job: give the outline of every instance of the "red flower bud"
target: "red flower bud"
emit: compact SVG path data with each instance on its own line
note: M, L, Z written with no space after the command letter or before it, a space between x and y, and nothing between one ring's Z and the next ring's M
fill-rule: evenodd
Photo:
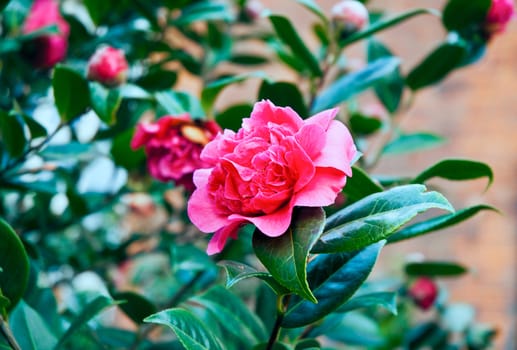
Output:
M110 46L100 46L91 57L88 63L87 72L88 79L97 81L107 86L116 86L125 82L127 77L128 64L123 51L114 48Z
M33 40L33 50L30 55L29 59L36 68L50 68L65 58L68 45L68 38L70 30L69 24L62 18L59 8L59 4L53 0L36 0L33 4L25 21L22 30L25 35L49 26L56 25L58 29L59 33L55 34L41 36Z
M161 181L174 181L178 184L184 185L187 189L195 189L192 180L193 171L205 167L207 163L200 158L201 152L206 144L213 139L221 130L218 124L213 121L194 121L187 115L179 116L165 116L152 123L139 123L131 142L133 150L144 146L147 157L148 170L152 176Z
M344 0L334 5L331 10L332 21L339 31L344 31L349 33L361 30L369 23L369 16L368 11L364 5L360 2L355 0Z
M259 19L261 14L264 9L264 7L263 3L259 0L248 0L245 5L244 8L244 12L247 17L248 18L252 21Z
M489 35L500 33L504 32L509 21L514 17L515 11L514 4L513 0L492 0L492 3L488 13L486 19L485 27Z
M412 283L408 290L408 294L417 306L423 310L428 310L435 302L437 298L438 294L438 288L436 284L432 279L425 277L420 277Z

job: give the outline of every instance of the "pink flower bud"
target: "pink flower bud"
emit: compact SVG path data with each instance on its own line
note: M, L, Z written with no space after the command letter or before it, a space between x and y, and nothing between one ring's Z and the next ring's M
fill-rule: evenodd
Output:
M436 284L432 279L425 277L420 277L412 283L408 290L408 294L417 306L423 310L428 310L435 302L437 298L438 294L438 288Z
M128 64L123 51L114 48L110 46L100 46L91 57L88 63L87 73L88 79L96 81L108 86L116 86L125 82L127 77Z
M68 45L68 38L70 30L69 24L62 18L59 8L59 4L53 0L35 0L23 25L22 32L28 34L49 26L56 25L58 29L59 33L55 34L41 36L37 38L32 42L33 46L33 50L28 58L36 68L50 68L65 58Z
M509 21L513 18L515 13L515 9L513 0L492 0L492 3L486 18L486 29L489 34L490 35L504 32Z
M369 18L368 10L366 8L361 2L354 0L344 0L334 5L331 10L331 15L333 23L340 29L345 31L349 33L361 30L368 24Z
M259 0L248 0L245 5L243 10L244 10L245 15L252 21L259 19L261 14L264 9L264 7L263 3Z

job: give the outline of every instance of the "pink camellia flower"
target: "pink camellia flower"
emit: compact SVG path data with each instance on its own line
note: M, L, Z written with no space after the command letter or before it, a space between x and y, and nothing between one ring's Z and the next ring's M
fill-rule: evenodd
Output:
M62 18L59 8L59 4L53 0L35 0L23 25L22 31L25 35L49 26L56 25L58 29L59 33L48 35L43 35L33 40L33 49L29 58L36 68L50 68L65 58L68 46L68 38L70 31L69 24Z
M408 290L408 294L417 306L423 310L428 310L435 302L437 298L438 294L438 288L436 284L432 279L425 277L420 277L412 283Z
M108 46L100 46L88 61L87 74L88 79L96 81L108 86L117 86L125 82L127 77L128 63L125 57L124 51Z
M203 147L221 131L220 127L213 121L192 120L188 114L177 116L165 116L152 123L145 122L138 124L131 143L133 150L144 146L147 157L148 170L152 176L161 181L174 181L178 184L184 185L187 189L193 189L192 176L196 169L207 167L207 162L199 157Z
M348 33L361 30L368 24L369 20L369 15L368 11L364 5L360 2L355 0L344 0L337 3L332 7L331 12L331 17L334 23L339 29L343 30Z
M514 16L515 12L514 1L512 0L492 0L492 3L486 18L486 29L490 35L504 32L508 23Z
M347 176L351 176L351 163L356 154L356 149L351 136L344 124L334 120L338 109L323 111L304 121L293 109L274 106L270 101L262 101L255 104L250 117L243 120L241 129L237 132L226 130L205 146L200 158L209 166L194 173L195 190L188 203L188 213L191 220L200 230L207 233L215 232L208 245L207 254L220 253L229 237L236 238L238 229L242 224L253 223L263 234L273 237L282 235L289 227L294 206L317 207L331 205L345 184Z

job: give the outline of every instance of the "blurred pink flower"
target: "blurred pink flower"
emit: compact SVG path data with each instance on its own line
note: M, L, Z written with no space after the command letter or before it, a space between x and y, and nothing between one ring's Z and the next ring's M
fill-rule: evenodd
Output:
M486 27L489 34L495 34L504 32L510 20L514 17L515 9L513 0L493 0L486 19Z
M356 148L348 129L340 122L333 120L337 113L337 109L326 110L304 121L292 108L277 107L267 100L255 104L250 117L243 120L242 128L237 132L226 130L205 146L200 158L209 166L194 173L195 190L188 203L188 213L192 222L203 232L215 232L208 246L207 254L213 254L221 251L229 237L236 238L238 228L245 223L252 223L265 234L271 237L281 236L289 227L294 206L317 207L331 205L345 184L347 176L351 176L351 163L356 154Z
M125 57L124 51L108 46L100 46L95 52L88 61L87 73L88 79L97 81L108 86L116 86L125 82L127 77L128 63Z
M50 68L65 58L68 46L68 38L70 30L69 24L65 21L61 15L58 2L51 0L35 0L23 25L22 31L25 35L49 26L56 25L58 29L59 33L41 36L33 40L34 47L32 56L30 59L36 68Z
M203 148L222 129L213 121L192 120L188 114L178 116L165 116L152 123L145 122L138 124L131 143L133 149L144 147L147 157L147 166L151 175L161 181L173 181L189 189L193 189L192 175L195 170L209 166L207 162L199 157Z
M364 5L360 2L355 0L344 0L337 3L332 7L331 12L331 17L334 24L348 32L358 31L363 29L368 24L369 20L369 15L368 11Z
M432 279L425 277L420 277L412 283L408 289L408 293L411 298L417 306L423 310L428 310L435 302L437 298L438 294L438 288L436 284Z

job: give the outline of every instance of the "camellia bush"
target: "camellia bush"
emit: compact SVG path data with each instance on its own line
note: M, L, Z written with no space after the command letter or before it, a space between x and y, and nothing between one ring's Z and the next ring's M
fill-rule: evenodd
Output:
M428 132L408 133L400 125L400 114L411 115L411 106L420 91L481 60L490 41L499 40L514 12L512 0L450 0L441 8L409 8L403 13L390 13L355 0L337 0L328 13L314 0L285 0L312 21L313 37L299 34L294 17L277 14L257 0L118 0L1 0L0 10L0 349L30 350L85 349L395 349L489 349L497 330L476 321L471 306L449 301L440 279L464 274L469 269L455 261L409 261L398 276L369 276L383 247L456 225L482 211L495 210L487 204L455 208L444 195L425 186L430 179L467 180L485 177L490 185L493 175L489 165L471 159L441 159L428 169L401 169L400 176L384 176L375 168L381 158L439 146L444 139ZM444 28L441 42L415 47L422 60L408 67L377 34L429 16Z

